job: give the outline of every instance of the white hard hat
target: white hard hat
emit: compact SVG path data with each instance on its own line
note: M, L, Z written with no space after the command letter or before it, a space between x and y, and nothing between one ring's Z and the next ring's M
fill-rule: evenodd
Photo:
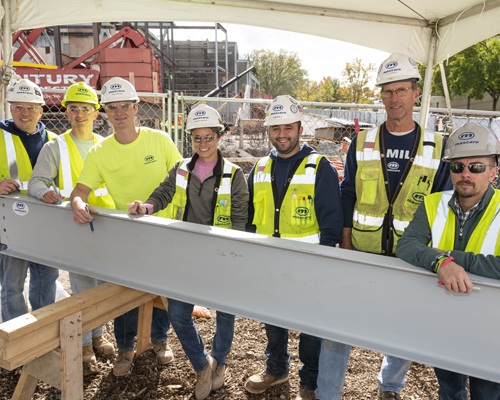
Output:
M113 77L102 86L101 93L101 103L106 104L114 102L125 101L131 101L138 102L139 98L135 89L133 85L129 82L121 78L117 77Z
M217 128L219 132L222 132L224 128L220 115L217 110L207 105L203 104L199 104L199 105L192 109L187 117L186 128L185 130L189 133L193 130L199 128Z
M296 122L302 121L302 108L297 100L287 95L282 95L277 97L266 107L266 116L264 124L266 126L289 124Z
M383 61L379 68L376 81L376 86L380 87L385 84L401 81L407 81L415 79L417 83L422 80L416 62L411 58L405 55L396 53L390 55L387 59Z
M444 154L443 161L450 161L454 159L473 157L487 157L496 155L500 155L500 138L490 129L472 122L469 122L464 125L453 132L447 140Z
M44 105L45 103L43 97L42 91L36 84L29 80L25 79L22 79L10 86L8 90L6 100L9 102L19 102L34 103Z

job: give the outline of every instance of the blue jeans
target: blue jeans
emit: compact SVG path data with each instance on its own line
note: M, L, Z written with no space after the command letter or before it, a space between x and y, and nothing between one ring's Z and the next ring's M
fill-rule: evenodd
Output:
M469 378L470 398L472 400L500 400L500 384L473 377L437 368L434 368L440 387L438 391L439 396L439 400L468 400L467 387L467 381Z
M168 310L171 322L185 353L189 359L195 371L198 372L203 371L209 364L209 356L206 350L202 339L191 316L195 305L171 299L169 299L169 303ZM217 328L212 341L212 348L211 352L212 356L217 362L217 366L221 366L225 365L227 356L230 350L232 344L234 333L234 323L235 319L234 315L228 314L217 310L216 317Z
M393 391L399 394L405 385L405 377L413 361L410 361L392 356L384 355L380 372L378 376L379 388L382 391Z
M93 278L87 276L69 272L69 276L71 287L73 294L76 294L104 283L104 281ZM92 338L96 338L102 336L103 332L103 325L102 325L88 332L87 332L82 335L82 346L88 346L92 345Z
M59 275L58 269L1 254L0 255L0 274L1 296L1 310L3 323L7 321L27 313L27 307L23 296L24 286L28 268L29 266L30 272L29 300L33 311L55 302L56 290L56 281Z
M139 307L138 307L114 319L114 330L115 338L117 343L118 351L129 351L134 350L135 342L135 338L137 334L138 324ZM153 311L151 327L151 343L163 342L167 340L167 332L170 325L169 316L165 310L154 307Z
M267 362L266 373L277 379L281 379L287 376L289 372L289 366L290 356L287 350L288 338L288 330L284 328L279 327L268 324L265 324L266 333L268 342L265 353L267 357ZM300 333L299 346L299 358L303 365L299 370L300 383L300 387L312 390L315 390L317 386L318 370L318 366L321 344L321 339L304 333Z

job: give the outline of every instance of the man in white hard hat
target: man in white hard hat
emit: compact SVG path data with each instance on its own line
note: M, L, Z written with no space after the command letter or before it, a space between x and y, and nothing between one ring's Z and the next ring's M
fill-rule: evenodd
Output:
M447 141L444 160L450 163L452 180L455 190L437 193L427 196L417 209L413 219L400 239L400 244L397 248L396 255L409 263L432 271L438 275L448 291L460 293L470 293L473 286L467 272L494 279L500 279L500 218L498 211L500 204L500 191L490 186L498 175L497 157L500 153L500 137L488 128L472 123L468 123L456 130ZM444 400L459 399L468 400L467 385L469 380L470 399L500 400L500 384L434 367L440 387L438 398ZM472 335L471 340L477 340ZM471 299L461 298L466 301Z
M28 186L28 194L50 204L58 203L70 195L76 184L86 156L91 147L105 138L93 133L93 123L99 114L98 110L100 106L96 92L88 85L82 82L71 85L66 91L61 105L66 108L66 114L71 124L71 128L55 140L45 144L40 153ZM114 346L103 337L103 325L81 335L83 348L82 357L84 363L96 364L96 359L93 348L107 356L114 355ZM69 271L72 293L76 294L93 287L104 282L97 279L75 273ZM109 208L115 208L114 202L104 186L105 184L90 193L88 204ZM58 187L57 192L54 184Z
M397 241L411 220L415 211L426 195L452 188L449 170L441 160L444 149L443 138L439 133L422 129L413 119L413 105L418 100L420 91L417 84L421 79L416 63L410 57L400 54L392 54L381 65L378 71L376 85L381 88L381 95L388 119L381 126L360 132L352 141L347 154L343 180L341 184L342 203L344 215L344 225L341 248L390 256L394 256ZM323 400L340 400L343 392L343 387L351 346L325 339L322 343L319 367L317 398ZM384 356L380 373L378 377L380 399L385 400L400 400L400 391L404 388L404 378L412 362L391 356ZM380 324L389 324L383 320Z
M296 100L289 96L279 96L267 106L265 123L267 127L270 140L274 147L268 157L263 158L255 165L248 178L250 197L249 208L248 231L279 238L283 238L334 247L341 240L342 226L342 210L337 171L330 161L306 144L300 144L300 138L303 132L302 121L302 108ZM245 389L252 393L262 393L272 386L288 381L290 356L287 350L288 330L269 324L265 324L268 343L266 350L267 361L265 370L249 378L245 384ZM315 399L314 391L317 386L318 362L321 339L307 334L300 333L299 357L303 365L299 370L300 382L300 391L297 400Z
M0 172L3 179L0 183L0 195L6 195L18 192L27 193L28 183L40 152L44 144L51 139L55 139L56 135L46 130L45 126L40 120L42 113L42 107L45 103L42 92L38 86L29 80L22 79L10 87L6 99L10 104L12 119L0 120ZM4 322L17 317L26 313L27 309L23 296L24 285L28 268L30 269L30 281L29 298L33 311L55 301L56 283L59 273L58 269L0 254L0 273L2 318Z
M129 211L127 204L137 200L145 202L150 194L164 179L168 172L181 157L178 151L168 135L162 131L136 126L135 121L139 99L135 89L131 83L123 79L115 77L103 84L101 101L105 108L108 118L114 129L114 134L92 147L88 153L77 184L71 195L71 202L74 220L81 224L87 224L96 218L85 210L91 190L105 184L116 205L117 210ZM122 316L115 319L114 331L119 353L113 371L116 376L126 375L130 370L134 355L134 348L138 319L138 307ZM167 331L169 327L168 313L164 310L154 308L151 333L152 347L161 363L165 364L173 361L173 354L167 343ZM92 214L99 213L90 205L89 209ZM165 216L163 211L154 215Z

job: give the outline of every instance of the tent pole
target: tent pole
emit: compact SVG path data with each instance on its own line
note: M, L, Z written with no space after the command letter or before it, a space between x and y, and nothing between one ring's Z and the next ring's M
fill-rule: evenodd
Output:
M430 105L431 92L431 88L434 66L434 62L436 50L437 36L434 27L432 30L432 35L430 39L426 70L424 81L423 92L421 103L420 118L419 123L422 129L426 129L427 127L428 116Z
M448 133L451 133L453 129L454 124L453 121L453 117L451 109L451 104L449 92L443 62L439 62L442 80L442 83L443 87L449 118Z
M12 60L11 17L11 13L10 0L3 0L3 5L5 13L3 24L2 48L3 52L3 66L1 78L1 102L2 100L1 115L2 119L11 117L9 104L5 100L11 75L13 71L12 68Z

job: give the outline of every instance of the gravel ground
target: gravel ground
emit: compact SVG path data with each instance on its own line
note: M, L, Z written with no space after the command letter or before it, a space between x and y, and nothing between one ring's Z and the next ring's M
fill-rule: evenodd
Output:
M95 400L162 399L183 400L194 399L194 386L196 382L196 376L172 329L169 332L169 343L174 353L175 359L172 363L165 366L158 364L152 350L147 351L134 361L132 372L128 376L117 378L112 373L114 357L107 358L99 356L96 370L84 369L85 400ZM291 373L289 382L279 385L261 395L253 395L246 392L243 386L247 378L265 368L265 359L264 350L267 341L262 323L237 317L234 342L226 364L228 368L224 387L212 393L208 399L231 400L256 400L260 399L279 400L295 399L299 389L298 370L300 363L298 356L298 334L290 331L289 348L291 356ZM377 377L382 359L381 354L353 347L346 377L344 400L369 400L378 399L377 390ZM402 398L406 400L429 399L438 399L437 392L438 386L432 368L414 363L407 377L406 387L402 393ZM0 369L0 400L11 399L19 374ZM209 350L215 327L215 319L197 319L196 324ZM60 399L60 392L48 385L40 382L34 398L38 400ZM111 322L106 325L105 336L113 342L113 327Z

